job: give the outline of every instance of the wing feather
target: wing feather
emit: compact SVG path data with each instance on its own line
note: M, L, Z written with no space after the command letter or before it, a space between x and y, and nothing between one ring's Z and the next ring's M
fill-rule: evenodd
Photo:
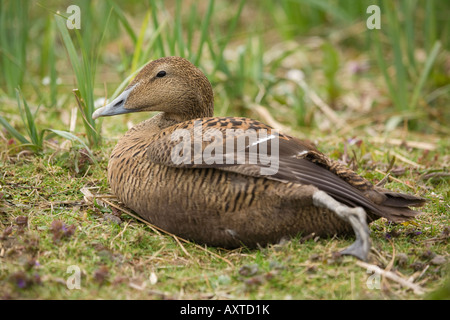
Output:
M425 199L418 197L387 191L380 191L369 182L346 167L328 158L317 150L310 142L301 140L279 133L272 128L256 120L245 118L221 117L213 117L187 121L162 130L148 147L147 154L150 161L163 165L182 168L212 168L234 172L250 176L314 186L326 192L337 200L350 206L361 206L378 216L383 216L394 221L405 220L421 212L410 210L407 206L420 206L425 203ZM275 163L266 161L277 161L277 170L268 174L263 174ZM261 158L262 153L267 158Z

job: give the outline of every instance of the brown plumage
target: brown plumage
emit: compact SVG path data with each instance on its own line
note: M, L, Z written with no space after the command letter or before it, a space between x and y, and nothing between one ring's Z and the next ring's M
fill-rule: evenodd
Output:
M420 213L407 207L424 205L425 199L378 188L343 165L328 158L309 143L281 133L256 120L245 118L213 116L213 92L209 82L202 72L185 59L177 57L167 57L150 62L136 77L123 93L108 105L96 111L92 118L141 111L162 111L155 116L133 127L119 141L112 153L108 167L108 176L112 191L126 205L148 221L174 234L205 244L230 248L245 245L251 247L279 241L282 237L314 233L321 236L347 233L354 229L358 241L345 252L366 260L370 245L364 212L368 214L369 221L384 217L395 222L408 220ZM265 149L268 157L274 156L270 163L258 157ZM262 173L276 161L279 167L274 172ZM253 140L245 133L267 133ZM243 155L245 163L237 162L237 154ZM198 132L204 139L196 140Z

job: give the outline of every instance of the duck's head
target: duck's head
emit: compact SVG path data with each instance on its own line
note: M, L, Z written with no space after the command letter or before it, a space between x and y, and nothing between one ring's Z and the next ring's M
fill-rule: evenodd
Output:
M183 121L196 118L213 116L213 91L210 83L204 74L188 60L180 57L165 57L153 61L147 64L137 75L127 88L116 98L110 103L105 106L98 109L93 113L92 118L95 119L104 116L111 116L126 113L148 111L159 111L164 112L165 116L176 121Z

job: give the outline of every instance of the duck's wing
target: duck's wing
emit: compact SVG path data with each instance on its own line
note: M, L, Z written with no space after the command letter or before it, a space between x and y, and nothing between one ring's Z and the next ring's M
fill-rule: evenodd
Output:
M226 171L230 171L249 176L258 177L285 182L312 185L325 192L337 200L352 207L362 206L377 216L382 216L394 221L402 221L407 220L420 213L407 208L411 206L420 206L425 203L425 199L413 196L388 191L378 190L368 181L338 162L330 159L316 149L313 144L278 132L272 128L256 120L246 118L226 117L214 117L190 120L164 129L152 139L147 150L148 159L155 163L168 166L182 168L214 168Z

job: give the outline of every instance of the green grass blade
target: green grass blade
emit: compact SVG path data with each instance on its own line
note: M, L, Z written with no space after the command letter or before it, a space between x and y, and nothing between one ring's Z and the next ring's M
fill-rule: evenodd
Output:
M19 89L16 89L16 97L20 113L24 124L30 138L31 142L39 148L42 148L42 142L39 138L40 136L38 133L35 122L35 118L31 112L31 111L26 101L23 97ZM20 98L22 98L23 106L23 108L20 102Z
M56 106L57 96L57 74L55 60L55 26L54 19L48 16L46 23L46 27L44 43L43 47L45 52L42 57L41 65L42 65L41 77L48 76L50 79L50 93L49 106Z
M424 69L423 70L420 76L419 80L414 89L413 94L410 105L410 110L415 110L418 102L419 96L424 86L432 67L441 48L441 44L438 40L434 45L425 63Z
M186 46L189 53L191 56L192 50L192 42L194 34L195 27L197 24L197 4L193 3L190 8L190 12L188 21L187 32L187 42Z
M214 6L214 0L209 0L207 11L205 17L203 17L203 21L201 27L201 32L200 41L198 49L194 62L195 65L199 65L200 60L202 54L203 46L206 40L208 31L210 26L210 20L213 12Z
M116 15L127 33L131 39L133 43L133 45L136 45L137 41L137 37L133 29L129 23L125 15L121 9L114 1L108 0L108 2L113 9Z
M160 24L158 18L158 8L155 2L155 0L150 0L152 18L154 25L154 29L156 30L160 29ZM165 51L164 44L162 39L161 34L158 34L156 39L157 43L157 49L158 47L160 56L162 57L166 56Z
M182 14L182 9L181 0L176 0L175 18L174 39L176 39L176 43L178 44L178 55L184 57L185 57L185 45L183 37L183 31L182 33L183 28L182 17L181 12Z
M78 55L72 40L69 33L67 29L66 22L65 18L61 17L62 16L55 15L55 19L57 27L59 30L62 36L63 41L68 53L69 57L71 61L72 67L77 78L77 79L81 78L81 64L78 58Z
M150 12L146 12L148 13L145 16L144 21L142 22L139 35L137 39L134 51L133 58L131 66L131 72L133 73L137 68L141 60L141 54L143 46L145 34L146 29L147 31L149 20L150 22Z
M425 36L424 38L426 51L431 50L433 44L436 42L437 28L436 23L437 25L436 12L435 1L433 0L428 0L430 1L426 1L425 8L425 18L424 29Z
M44 130L50 131L66 139L73 141L77 141L82 147L86 149L90 156L93 161L96 162L95 158L90 148L89 148L85 142L75 135L69 132L65 131L58 130L54 129L46 129Z
M8 95L13 96L15 88L22 84L27 68L26 60L27 52L27 46L29 42L28 34L29 30L29 19L28 14L30 1L1 1L0 6L0 73L2 76L0 80L0 84L4 83Z
M415 49L415 43L414 20L415 22L414 12L416 12L416 8L417 2L416 0L404 0L401 4L402 11L404 15L404 24L406 44L406 51L408 59L410 66L411 67L407 69L411 72L416 72L416 64L414 55Z
M96 123L92 118L92 114L94 111L94 97L93 93L95 69L96 64L94 52L89 50L86 44L90 47L89 41L84 40L79 30L75 29L73 30L76 36L78 46L79 46L81 54L81 60L75 48L74 43L65 25L65 18L58 15L55 15L57 26L61 34L73 68L77 82L80 99L79 100L80 111L82 112L84 126L91 145L98 146L100 143L101 139L100 135L96 129ZM106 18L105 29L108 21Z
M380 33L377 33L376 36L375 36L371 38L372 42L375 47L375 54L376 58L379 68L381 71L389 92L394 104L394 105L398 105L396 90L392 82L392 80L389 74L388 73L388 68L387 64L385 60L385 56L382 49L382 43L380 37Z
M303 6L308 5L312 7L317 9L322 10L331 16L336 18L342 21L352 21L351 17L348 15L346 11L341 9L340 6L332 4L334 3L334 2L326 0L291 0L291 2L297 2L301 5Z
M405 66L403 60L402 40L402 36L400 32L400 23L398 20L397 11L395 6L393 2L389 1L384 1L387 12L387 16L389 24L389 28L386 28L388 36L390 40L390 44L392 47L394 58L396 89L394 93L396 97L396 107L398 111L407 110L407 101L406 97L407 91L407 75Z
M153 57L152 51L154 51L155 50L154 45L155 47L155 42L158 46L157 42L163 30L165 29L166 25L166 21L163 21L163 22L159 24L157 29L152 32L151 37L148 42L146 51L145 52L142 59L141 58L140 64L143 64L148 62L149 57Z
M229 25L227 34L224 38L220 40L219 48L218 52L218 56L214 59L215 63L214 69L212 73L213 74L217 71L223 60L223 54L225 50L226 45L228 44L231 38L231 37L235 31L237 23L242 12L244 6L246 2L246 0L241 0L239 4L238 8Z
M1 116L0 117L0 123L9 133L23 144L30 144L32 143L21 134L13 127Z

